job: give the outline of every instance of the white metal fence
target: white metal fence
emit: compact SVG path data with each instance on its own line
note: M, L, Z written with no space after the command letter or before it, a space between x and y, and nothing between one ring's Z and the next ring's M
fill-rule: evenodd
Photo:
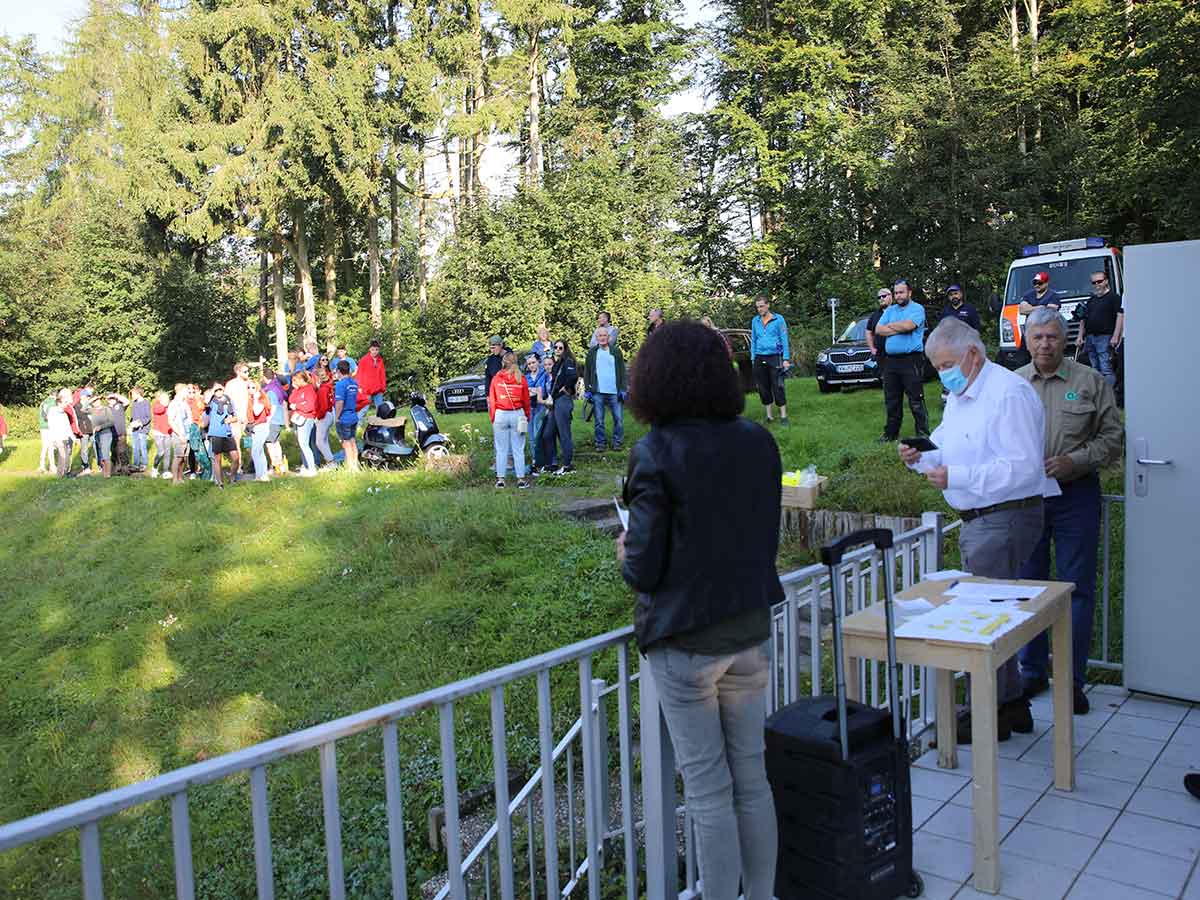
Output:
M176 897L191 900L196 893L188 799L192 788L248 772L258 898L275 897L269 809L270 765L315 750L319 757L329 895L336 900L346 896L336 750L338 740L376 730L382 735L391 897L404 900L410 889L403 819L399 723L422 712L435 709L439 718L446 879L436 898L552 898L582 892L598 900L603 880L624 880L624 896L663 900L701 896L691 818L680 807L672 752L649 669L634 672L633 631L627 627L445 686L285 736L0 827L0 853L72 829L78 829L84 900L99 900L104 894L99 822L124 810L170 797ZM767 706L770 711L828 687L821 615L830 607L829 575L824 566L814 564L781 577L787 599L773 609ZM895 567L890 573L870 546L846 554L843 564L849 614L882 599L882 578L891 577L898 591L920 581L924 574L942 567L943 540L962 523L944 524L941 514L926 512L919 527L895 537ZM495 816L469 848L464 848L455 721L455 706L481 694L489 697ZM514 794L509 789L506 693L531 684L537 695L538 767ZM911 736L935 724L934 679L923 668L904 665L898 689ZM1102 603L1103 659L1090 662L1112 668L1120 665L1108 659L1111 505L1124 498L1104 498ZM554 673L578 683L578 718L558 736L551 687ZM883 664L860 660L860 680L867 703L886 703ZM612 685L592 676L597 658L617 673ZM635 784L635 743L640 746L640 784ZM638 683L640 708L635 710L632 688ZM684 852L682 886L678 854L680 843Z

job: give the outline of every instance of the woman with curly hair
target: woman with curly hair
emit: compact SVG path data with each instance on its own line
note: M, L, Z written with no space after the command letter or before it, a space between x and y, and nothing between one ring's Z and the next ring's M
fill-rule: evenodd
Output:
M741 886L746 900L772 898L777 847L776 817L764 761L765 688L768 682L767 642L772 605L785 599L775 567L779 535L781 460L775 441L764 428L741 417L745 399L718 332L696 322L678 321L655 328L638 353L630 373L629 408L651 431L631 449L624 496L629 510L629 528L616 542L623 577L638 593L634 614L636 638L654 681L684 781L686 802L697 827L700 871L706 900L735 900Z

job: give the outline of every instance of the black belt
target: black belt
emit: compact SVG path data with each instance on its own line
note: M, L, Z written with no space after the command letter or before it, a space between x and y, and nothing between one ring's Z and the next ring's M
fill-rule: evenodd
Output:
M902 353L898 353L887 351L887 356L894 358L898 358L915 356L919 356L923 355L923 351L920 350L916 351L910 351Z
M963 510L959 512L961 519L966 522L993 512L1014 509L1030 508L1042 505L1043 497L1038 495L1020 499L1012 500L980 508Z

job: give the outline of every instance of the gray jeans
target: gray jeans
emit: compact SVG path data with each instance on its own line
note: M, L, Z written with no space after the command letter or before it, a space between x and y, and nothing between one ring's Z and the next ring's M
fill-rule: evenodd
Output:
M766 775L764 756L765 691L768 681L768 658L763 644L737 654L717 657L688 653L668 646L652 648L646 656L660 695L660 702L684 784L686 803L695 823L698 840L698 860L705 900L736 900L740 878L746 900L769 900L773 896L778 834L772 794Z
M964 523L960 533L960 548L962 568L976 576L1000 579L1019 579L1022 567L1031 556L1040 538L1043 527L1043 505L1034 507L996 511ZM1001 704L1017 699L1022 693L1017 656L1015 655L999 667L997 674L997 698Z

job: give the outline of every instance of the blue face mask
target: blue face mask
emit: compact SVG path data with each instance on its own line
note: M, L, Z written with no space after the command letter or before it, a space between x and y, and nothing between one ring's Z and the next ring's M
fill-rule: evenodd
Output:
M962 361L949 369L939 371L939 378L946 390L953 394L958 395L963 393L968 386L969 380L963 371L962 366Z

